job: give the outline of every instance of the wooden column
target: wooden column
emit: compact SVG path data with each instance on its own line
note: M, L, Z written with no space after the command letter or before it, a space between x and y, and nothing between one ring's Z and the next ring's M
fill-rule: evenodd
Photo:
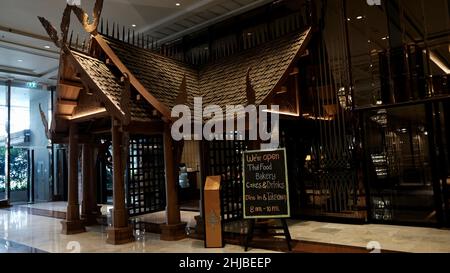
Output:
M96 201L96 180L95 163L94 156L93 145L89 143L90 144L84 144L82 148L82 166L83 188L82 214L82 217L86 225L93 225L97 224L97 219L100 215L100 211Z
M75 234L85 232L84 226L80 218L80 209L78 199L78 138L77 134L78 132L76 123L71 123L69 130L69 153L68 176L68 202L66 216L66 220L61 222L62 224L62 234Z
M107 243L112 244L122 244L130 242L134 240L132 227L128 222L128 216L125 204L125 192L124 175L123 156L127 156L122 151L122 134L121 127L118 121L113 119L112 122L112 134L113 156L113 199L112 222L112 227L107 228Z
M178 201L178 173L176 163L174 159L173 140L171 134L171 128L169 123L166 123L164 130L164 150L165 162L166 184L166 212L167 220L166 224L161 225L161 235L160 239L168 241L180 240L186 237L185 226L186 228L186 223L182 223L181 220L180 211Z

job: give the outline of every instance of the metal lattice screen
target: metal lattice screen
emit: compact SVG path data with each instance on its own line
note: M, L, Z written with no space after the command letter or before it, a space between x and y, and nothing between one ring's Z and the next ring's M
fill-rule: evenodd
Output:
M127 203L130 216L145 214L164 210L166 205L165 194L165 175L164 160L163 137L159 135L152 136L130 136L128 174Z
M222 178L221 204L222 208L222 219L225 221L232 221L242 219L243 215L242 206L243 201L242 198L243 194L242 177L242 154L247 148L247 144L245 141L237 140L231 141L215 141L207 142L208 158L208 167L207 171L208 175L220 175Z

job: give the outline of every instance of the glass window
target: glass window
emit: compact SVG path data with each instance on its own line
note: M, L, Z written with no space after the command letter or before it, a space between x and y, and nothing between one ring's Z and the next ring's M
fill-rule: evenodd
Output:
M367 113L366 120L366 146L368 157L366 161L370 186L373 219L381 221L418 222L436 222L436 218L429 146L430 129L427 121L425 108L422 104L416 106L398 107L390 109L375 110Z
M380 6L368 6L366 0L347 1L347 17L352 74L354 87L354 100L357 107L391 104L417 100L439 95L448 95L448 74L450 74L450 62L449 47L450 35L448 31L450 26L448 1L441 0L421 1L400 0L394 1L382 1Z
M12 87L11 94L11 148L10 173L11 181L10 186L11 192L10 199L10 203L18 203L32 201L47 201L51 199L51 190L52 172L50 171L51 161L51 156L49 147L50 142L47 138L41 116L41 109L48 121L51 112L51 94L48 90L31 89L19 87Z
M6 168L6 139L7 135L6 130L7 120L6 93L6 89L5 85L0 85L0 200L6 199L6 193L5 182L6 174L5 176Z

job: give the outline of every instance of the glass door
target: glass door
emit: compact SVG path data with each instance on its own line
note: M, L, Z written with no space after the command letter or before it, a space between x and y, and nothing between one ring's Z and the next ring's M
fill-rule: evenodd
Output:
M10 131L10 182L10 203L24 203L28 202L28 193L30 181L29 178L29 147L31 137L30 124L30 107L29 90L22 88L12 87L11 91L10 112L11 110Z
M5 85L0 85L0 200L7 200L6 187L6 171L7 173L6 164L6 153L7 131L7 106L6 102L7 96L7 89Z
M436 205L435 192L435 178L437 174L436 162L433 152L435 147L433 137L434 133L433 128L429 122L430 114L428 108L424 104L412 106L398 107L387 109L372 110L366 113L365 118L366 173L369 187L372 219L377 222L389 222L434 224L438 222L439 216L439 210Z
M47 90L28 88L24 88L19 85L12 87L10 108L11 114L10 127L11 150L10 165L11 189L10 203L37 202L42 202L49 201L53 198L52 183L53 173L51 170L51 143L47 136L43 122L43 115L50 123L51 111L51 92Z

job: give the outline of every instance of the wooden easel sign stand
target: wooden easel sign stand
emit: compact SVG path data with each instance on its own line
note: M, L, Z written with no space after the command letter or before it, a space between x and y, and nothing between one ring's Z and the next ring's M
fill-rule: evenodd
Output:
M277 232L267 234L275 236L285 236L289 251L291 251L291 238L286 220L290 216L289 193L286 159L286 149L277 149L275 150L269 150L247 151L243 153L243 199L244 219L248 220L248 230L245 242L245 251L247 251L249 243L253 239L254 231L256 227L256 220L261 219L277 219L281 220L281 226L270 227L266 230L272 230L283 229L282 233Z

